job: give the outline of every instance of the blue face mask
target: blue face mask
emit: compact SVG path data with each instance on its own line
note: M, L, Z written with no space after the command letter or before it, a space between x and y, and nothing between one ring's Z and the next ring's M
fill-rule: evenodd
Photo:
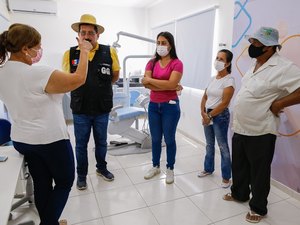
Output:
M251 58L256 58L264 54L267 51L263 51L264 46L265 47L264 45L260 47L256 47L252 44L251 44L248 49L248 53Z

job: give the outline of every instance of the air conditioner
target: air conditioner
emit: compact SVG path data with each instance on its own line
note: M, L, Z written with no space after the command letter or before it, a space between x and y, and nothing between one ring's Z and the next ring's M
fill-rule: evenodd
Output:
M11 20L10 19L9 13L6 5L5 2L0 0L0 17L2 17L7 21Z
M33 13L43 14L56 15L57 11L57 2L54 0L8 0L8 9L13 12Z

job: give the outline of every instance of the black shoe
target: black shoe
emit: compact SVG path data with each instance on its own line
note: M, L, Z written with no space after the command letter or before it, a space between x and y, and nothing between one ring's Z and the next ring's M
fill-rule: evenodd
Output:
M87 187L86 178L77 178L77 181L76 186L78 190L83 190L87 189Z
M96 169L96 172L98 176L102 176L103 179L107 181L113 181L114 179L114 175L106 169L102 171L101 171L98 169Z

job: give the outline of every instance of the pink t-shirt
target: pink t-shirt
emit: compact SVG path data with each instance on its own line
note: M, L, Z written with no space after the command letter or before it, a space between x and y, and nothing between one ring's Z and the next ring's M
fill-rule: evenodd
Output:
M163 80L169 80L171 73L174 71L181 73L183 72L183 63L178 59L174 59L169 62L164 68L161 67L159 61L156 62L153 68L153 63L153 59L147 63L146 67L146 71L152 71L152 67L153 69L153 70L152 74L152 78ZM175 90L157 91L155 91L151 90L150 97L150 101L153 102L158 103L167 102L170 100L174 100L179 99Z

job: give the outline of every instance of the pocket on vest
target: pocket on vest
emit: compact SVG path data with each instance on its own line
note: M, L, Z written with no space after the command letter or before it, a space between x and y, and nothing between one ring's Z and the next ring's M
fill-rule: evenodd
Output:
M83 101L83 97L81 96L72 96L70 106L73 111L76 112L80 111L82 107Z

